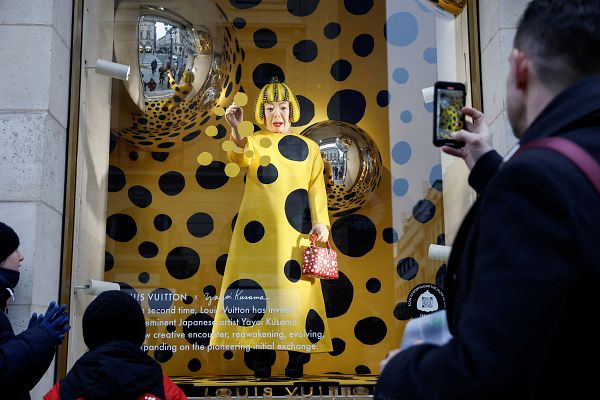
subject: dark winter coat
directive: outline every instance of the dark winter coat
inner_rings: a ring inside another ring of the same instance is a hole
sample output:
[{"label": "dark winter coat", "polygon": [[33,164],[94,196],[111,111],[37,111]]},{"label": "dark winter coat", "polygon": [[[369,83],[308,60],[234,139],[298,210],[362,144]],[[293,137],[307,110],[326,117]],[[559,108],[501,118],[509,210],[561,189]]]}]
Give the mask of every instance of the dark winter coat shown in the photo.
[{"label": "dark winter coat", "polygon": [[135,400],[139,398],[152,398],[156,397],[161,400],[188,400],[182,390],[177,386],[163,373],[160,365],[138,347],[126,341],[117,340],[104,344],[85,354],[76,362],[65,378],[55,385],[51,391],[44,396],[44,400],[73,400],[77,399],[94,400]]},{"label": "dark winter coat", "polygon": [[[444,346],[418,345],[397,354],[382,371],[376,389],[376,399],[580,399],[598,397],[596,362],[600,357],[600,345],[595,328],[600,280],[600,197],[588,180],[568,159],[549,149],[529,149],[503,163],[497,153],[491,151],[479,160],[470,174],[469,182],[481,194],[464,220],[454,242],[448,265],[445,286],[449,327],[455,338]],[[546,136],[563,136],[576,142],[600,162],[600,76],[581,81],[558,95],[526,131],[521,144]]]},{"label": "dark winter coat", "polygon": [[38,326],[28,329],[16,336],[6,315],[6,301],[10,295],[5,287],[0,287],[0,394],[0,398],[14,400],[30,399],[29,393],[39,381],[50,366],[56,351],[56,344],[45,328]]}]

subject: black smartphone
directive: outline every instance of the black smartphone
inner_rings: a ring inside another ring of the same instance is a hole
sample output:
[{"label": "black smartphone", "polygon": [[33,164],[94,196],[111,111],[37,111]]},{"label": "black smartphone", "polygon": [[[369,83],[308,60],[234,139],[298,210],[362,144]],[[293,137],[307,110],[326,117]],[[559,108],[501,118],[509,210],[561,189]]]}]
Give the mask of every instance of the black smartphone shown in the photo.
[{"label": "black smartphone", "polygon": [[450,139],[451,132],[462,130],[465,125],[465,117],[461,110],[465,103],[466,90],[464,84],[457,82],[451,82],[439,81],[434,84],[434,117],[433,144],[438,147],[445,145],[458,148],[464,146],[464,142]]}]

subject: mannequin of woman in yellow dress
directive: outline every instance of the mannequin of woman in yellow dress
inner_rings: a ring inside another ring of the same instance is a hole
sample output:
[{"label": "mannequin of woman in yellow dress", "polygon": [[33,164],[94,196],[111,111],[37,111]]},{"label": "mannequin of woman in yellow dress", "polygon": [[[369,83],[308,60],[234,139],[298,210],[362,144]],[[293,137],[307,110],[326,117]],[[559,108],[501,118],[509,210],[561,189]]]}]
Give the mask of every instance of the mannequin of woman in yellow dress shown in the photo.
[{"label": "mannequin of woman in yellow dress", "polygon": [[[308,138],[294,134],[291,130],[291,123],[299,119],[299,104],[288,86],[275,79],[261,90],[255,109],[255,120],[265,128],[248,138],[240,134],[239,127],[243,119],[243,109],[233,102],[226,110],[225,118],[231,127],[230,137],[239,149],[228,153],[228,157],[242,167],[248,167],[244,195],[233,234],[219,298],[221,304],[216,313],[210,345],[216,346],[231,345],[233,337],[236,344],[251,350],[244,353],[245,361],[257,378],[269,378],[276,355],[275,350],[287,351],[290,357],[284,372],[286,376],[297,379],[303,376],[303,365],[310,360],[309,353],[329,352],[333,350],[327,322],[323,296],[319,279],[301,276],[302,250],[301,241],[309,238],[326,243],[329,236],[329,223],[326,192],[323,174],[323,162],[318,144]],[[255,300],[249,302],[231,302],[240,292]],[[269,159],[268,166],[262,161],[265,157]]]}]

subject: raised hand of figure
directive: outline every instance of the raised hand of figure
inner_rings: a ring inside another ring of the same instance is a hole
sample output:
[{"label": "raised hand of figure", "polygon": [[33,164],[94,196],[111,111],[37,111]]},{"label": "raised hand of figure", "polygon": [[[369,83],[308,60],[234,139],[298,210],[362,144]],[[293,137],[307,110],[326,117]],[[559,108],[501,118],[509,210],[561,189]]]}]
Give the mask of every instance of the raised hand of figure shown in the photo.
[{"label": "raised hand of figure", "polygon": [[471,107],[463,107],[461,110],[462,113],[472,118],[472,122],[466,120],[466,125],[465,129],[453,133],[450,137],[454,140],[462,141],[466,144],[460,148],[455,148],[443,145],[442,150],[446,153],[458,157],[463,158],[468,168],[471,169],[480,157],[492,149],[492,137],[486,120],[483,113]]},{"label": "raised hand of figure", "polygon": [[314,224],[310,232],[309,233],[309,237],[312,241],[313,237],[316,241],[326,242],[328,241],[329,233],[327,226],[325,224],[317,223],[315,224]]},{"label": "raised hand of figure", "polygon": [[[44,327],[53,338],[57,344],[61,344],[66,333],[70,330],[68,313],[66,311],[66,305],[57,305],[53,300],[48,307],[45,314],[40,314],[37,318],[36,323],[40,323],[42,327]],[[32,324],[33,316],[29,323]]]},{"label": "raised hand of figure", "polygon": [[243,109],[233,102],[225,111],[225,118],[226,120],[232,128],[237,130],[238,126],[240,125],[243,120]]}]

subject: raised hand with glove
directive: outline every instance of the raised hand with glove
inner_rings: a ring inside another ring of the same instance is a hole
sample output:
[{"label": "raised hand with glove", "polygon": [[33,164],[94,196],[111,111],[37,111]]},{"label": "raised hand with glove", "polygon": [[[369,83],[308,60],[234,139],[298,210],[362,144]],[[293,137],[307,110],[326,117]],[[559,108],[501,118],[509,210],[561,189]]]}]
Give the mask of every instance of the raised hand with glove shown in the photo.
[{"label": "raised hand with glove", "polygon": [[62,343],[66,333],[70,330],[68,313],[66,311],[66,305],[57,305],[53,300],[48,307],[45,314],[36,315],[36,313],[33,314],[29,322],[28,329],[38,325],[44,328],[53,338],[57,345]]}]

